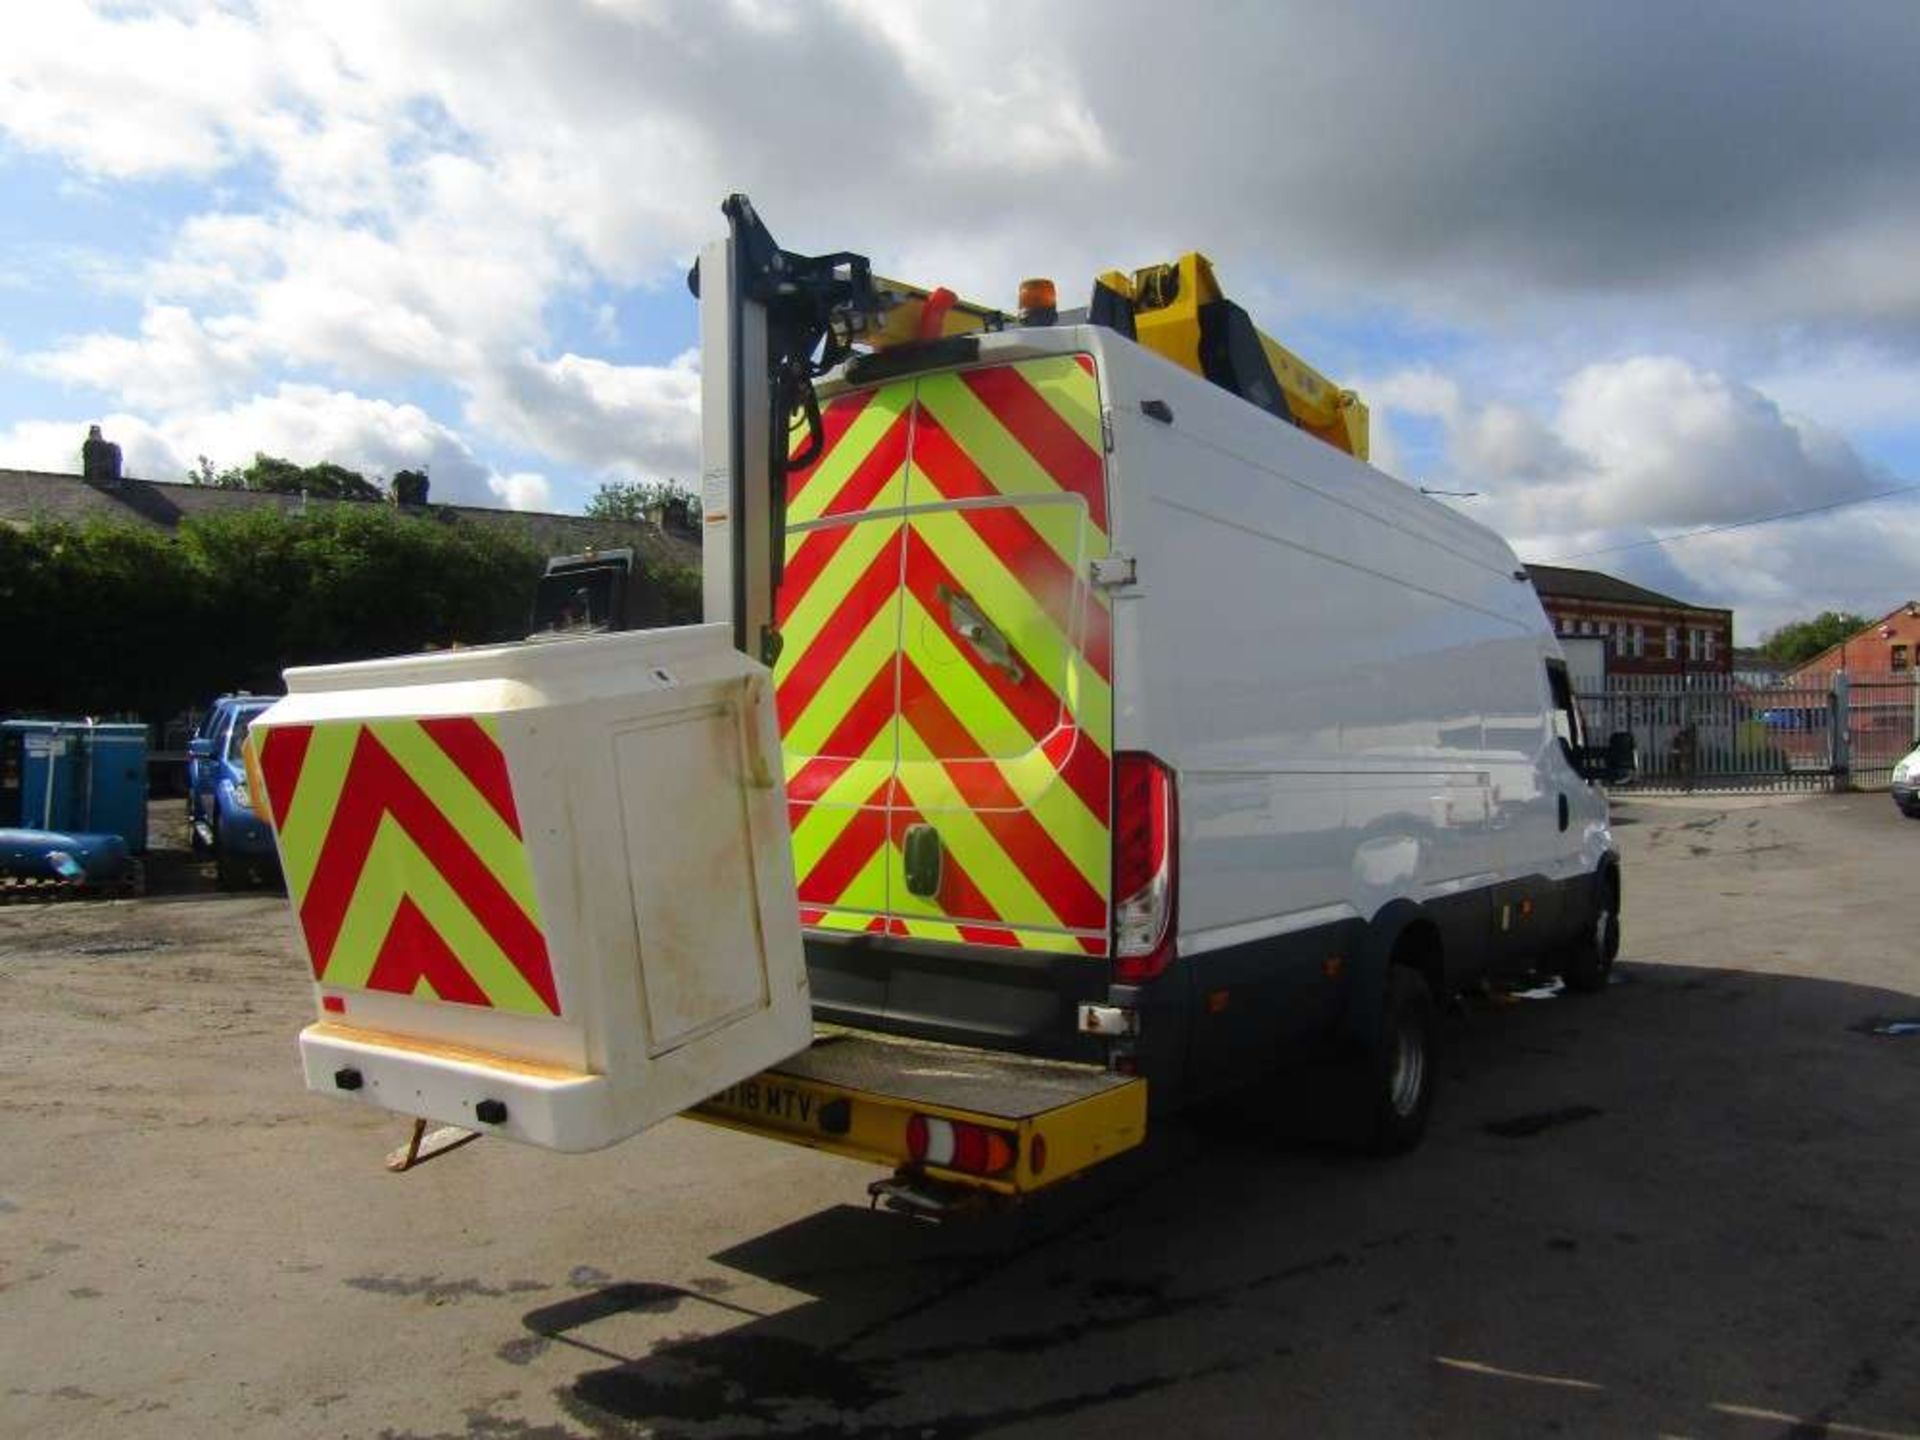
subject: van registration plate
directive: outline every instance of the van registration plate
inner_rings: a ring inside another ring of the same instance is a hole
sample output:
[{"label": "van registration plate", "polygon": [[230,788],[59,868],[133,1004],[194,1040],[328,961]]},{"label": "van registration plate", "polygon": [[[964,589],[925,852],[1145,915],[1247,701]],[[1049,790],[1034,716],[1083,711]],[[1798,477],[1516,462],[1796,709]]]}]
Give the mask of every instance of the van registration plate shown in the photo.
[{"label": "van registration plate", "polygon": [[753,1122],[775,1124],[790,1128],[813,1128],[818,1124],[821,1111],[832,1102],[810,1090],[766,1076],[755,1076],[727,1088],[704,1102],[701,1109]]}]

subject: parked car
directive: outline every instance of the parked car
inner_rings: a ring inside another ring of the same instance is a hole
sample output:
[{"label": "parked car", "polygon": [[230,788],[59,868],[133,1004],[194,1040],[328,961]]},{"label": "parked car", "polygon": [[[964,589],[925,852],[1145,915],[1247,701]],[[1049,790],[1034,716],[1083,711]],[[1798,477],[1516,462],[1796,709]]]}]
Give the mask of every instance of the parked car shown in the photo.
[{"label": "parked car", "polygon": [[1920,746],[1916,746],[1897,762],[1892,772],[1890,791],[1896,806],[1909,818],[1920,818]]},{"label": "parked car", "polygon": [[193,848],[213,854],[222,888],[238,888],[257,872],[277,870],[277,854],[271,828],[265,816],[256,812],[245,767],[243,748],[252,721],[273,703],[275,697],[244,695],[222,696],[211,708],[198,733],[188,744],[189,819]]},{"label": "parked car", "polygon": [[[258,698],[245,691],[219,696],[199,718],[182,744],[186,754],[184,766],[184,785],[188,819],[195,850],[203,848],[199,827],[207,818],[200,805],[201,772],[210,762],[210,744],[223,726],[229,722],[234,707]],[[209,741],[209,745],[195,745],[196,741]]]}]

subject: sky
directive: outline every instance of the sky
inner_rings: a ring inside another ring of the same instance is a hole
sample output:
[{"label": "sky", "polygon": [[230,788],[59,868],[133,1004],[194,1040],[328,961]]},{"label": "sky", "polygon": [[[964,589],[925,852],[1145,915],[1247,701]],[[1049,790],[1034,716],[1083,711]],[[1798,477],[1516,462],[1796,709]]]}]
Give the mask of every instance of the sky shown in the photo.
[{"label": "sky", "polygon": [[[1671,0],[1165,4],[720,0],[398,0],[212,4],[39,1],[10,15],[0,78],[0,466],[73,471],[87,423],[121,443],[131,474],[181,480],[202,455],[223,468],[263,452],[383,475],[425,465],[437,500],[576,511],[604,480],[697,475],[699,360],[685,273],[727,193],[744,190],[788,249],[865,252],[881,272],[1012,308],[1019,279],[1050,274],[1071,305],[1096,275],[1201,249],[1258,323],[1372,406],[1376,464],[1503,532],[1526,559],[1589,566],[1735,613],[1739,642],[1828,607],[1879,615],[1920,594],[1920,493],[1845,504],[1920,480],[1920,6],[1901,0]],[[1670,537],[1835,504],[1800,520]]]}]

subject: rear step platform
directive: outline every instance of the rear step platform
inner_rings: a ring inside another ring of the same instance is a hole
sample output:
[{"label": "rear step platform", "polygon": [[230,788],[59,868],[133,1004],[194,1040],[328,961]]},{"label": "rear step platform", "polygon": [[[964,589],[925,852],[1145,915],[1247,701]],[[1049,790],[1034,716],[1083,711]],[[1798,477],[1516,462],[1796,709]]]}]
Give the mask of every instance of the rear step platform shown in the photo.
[{"label": "rear step platform", "polygon": [[693,1118],[897,1168],[903,1176],[1012,1198],[1048,1187],[1138,1145],[1146,1134],[1146,1082],[1094,1067],[833,1027],[820,1027],[810,1049],[722,1092],[688,1113]]}]

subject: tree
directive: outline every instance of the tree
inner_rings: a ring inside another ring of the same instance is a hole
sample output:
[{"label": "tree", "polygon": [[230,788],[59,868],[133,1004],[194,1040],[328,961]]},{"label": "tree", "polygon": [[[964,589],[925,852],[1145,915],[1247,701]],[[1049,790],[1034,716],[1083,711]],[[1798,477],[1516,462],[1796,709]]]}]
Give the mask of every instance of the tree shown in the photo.
[{"label": "tree", "polygon": [[164,715],[216,685],[216,675],[199,661],[220,642],[204,614],[205,579],[164,532],[143,526],[97,520],[82,525],[41,521],[20,528],[0,525],[0,609],[12,622],[0,629],[0,672],[8,676],[6,710],[55,715],[102,715],[125,711]]},{"label": "tree", "polygon": [[1798,665],[1847,639],[1872,623],[1869,618],[1850,612],[1826,611],[1812,618],[1787,623],[1774,630],[1761,645],[1761,650],[1769,659],[1789,665]]},{"label": "tree", "polygon": [[256,453],[253,463],[242,472],[244,488],[286,494],[306,493],[316,498],[362,501],[376,501],[385,498],[382,491],[358,472],[328,461],[309,466],[301,466],[279,457]]},{"label": "tree", "polygon": [[603,483],[585,505],[583,514],[593,519],[639,522],[650,518],[649,512],[659,507],[685,525],[697,524],[702,514],[700,498],[673,479],[653,481],[620,481]]},{"label": "tree", "polygon": [[315,498],[372,502],[386,498],[384,492],[358,472],[328,461],[305,467],[279,457],[256,452],[252,463],[243,469],[229,467],[216,471],[210,459],[202,454],[187,475],[192,484],[213,488],[240,489],[297,495],[303,492]]},{"label": "tree", "polygon": [[207,488],[238,489],[247,488],[243,471],[232,467],[216,471],[210,459],[204,454],[198,456],[196,465],[188,471],[188,478],[191,484]]},{"label": "tree", "polygon": [[232,688],[277,693],[284,668],[515,638],[523,634],[543,556],[528,538],[509,527],[358,504],[316,506],[301,516],[266,507],[192,517],[175,534],[115,521],[0,526],[0,610],[14,622],[0,628],[0,673],[8,677],[6,709],[57,715],[135,713],[154,721]]}]

